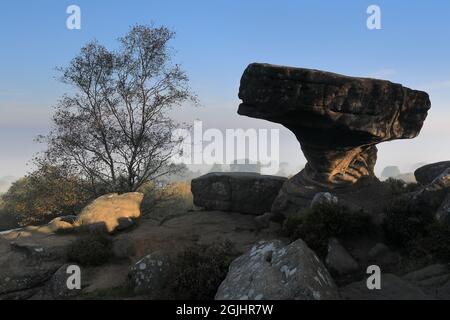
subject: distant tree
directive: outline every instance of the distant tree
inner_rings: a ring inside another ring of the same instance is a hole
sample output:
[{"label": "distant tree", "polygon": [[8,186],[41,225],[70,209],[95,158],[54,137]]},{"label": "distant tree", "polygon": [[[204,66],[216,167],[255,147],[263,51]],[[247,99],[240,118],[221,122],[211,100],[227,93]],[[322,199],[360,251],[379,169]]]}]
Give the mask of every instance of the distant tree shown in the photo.
[{"label": "distant tree", "polygon": [[68,167],[89,184],[93,193],[98,194],[104,191],[98,186],[106,186],[107,191],[121,192],[136,191],[147,182],[167,174],[172,167],[166,164],[172,156],[179,141],[172,139],[172,131],[179,126],[166,115],[172,107],[179,106],[188,101],[195,101],[195,97],[190,90],[187,77],[177,64],[171,64],[171,52],[167,44],[175,34],[165,27],[134,26],[124,37],[119,39],[120,46],[118,51],[110,51],[96,42],[89,42],[66,68],[61,68],[62,82],[73,86],[74,93],[65,95],[58,104],[53,119],[54,127],[48,135],[37,139],[48,144],[48,149],[35,160],[39,163],[43,162]]},{"label": "distant tree", "polygon": [[48,222],[53,218],[60,215],[66,215],[77,214],[82,208],[92,198],[85,192],[84,182],[80,180],[77,176],[70,174],[64,167],[50,166],[42,166],[42,167],[13,183],[9,190],[2,196],[3,206],[3,211],[11,215],[14,215],[20,224],[24,225]]}]

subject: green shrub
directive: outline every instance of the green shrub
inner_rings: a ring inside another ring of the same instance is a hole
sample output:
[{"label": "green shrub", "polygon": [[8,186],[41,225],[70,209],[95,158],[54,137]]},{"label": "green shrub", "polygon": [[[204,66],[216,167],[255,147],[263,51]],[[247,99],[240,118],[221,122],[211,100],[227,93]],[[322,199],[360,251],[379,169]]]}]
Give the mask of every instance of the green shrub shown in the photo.
[{"label": "green shrub", "polygon": [[433,212],[431,209],[424,206],[418,206],[413,203],[407,198],[398,198],[385,208],[385,217],[383,223],[383,227],[386,238],[392,244],[402,247],[406,247],[411,241],[419,239],[426,235],[428,226],[434,221]]},{"label": "green shrub", "polygon": [[307,243],[309,247],[315,251],[319,256],[324,257],[327,251],[328,241],[331,237],[344,238],[360,234],[364,234],[372,231],[373,227],[369,216],[359,211],[354,211],[343,205],[323,203],[312,208],[306,209],[298,214],[289,216],[285,221],[283,225],[283,233],[293,240],[301,239]]},{"label": "green shrub", "polygon": [[70,245],[68,249],[68,257],[69,261],[79,263],[84,266],[96,266],[101,265],[107,262],[114,256],[112,248],[112,242],[111,238],[107,235],[103,233],[87,233],[83,234]]},{"label": "green shrub", "polygon": [[173,299],[202,300],[214,299],[215,294],[219,286],[226,276],[230,264],[237,254],[230,242],[221,242],[209,246],[201,245],[193,246],[178,254],[175,258],[173,264],[173,280],[170,290]]}]

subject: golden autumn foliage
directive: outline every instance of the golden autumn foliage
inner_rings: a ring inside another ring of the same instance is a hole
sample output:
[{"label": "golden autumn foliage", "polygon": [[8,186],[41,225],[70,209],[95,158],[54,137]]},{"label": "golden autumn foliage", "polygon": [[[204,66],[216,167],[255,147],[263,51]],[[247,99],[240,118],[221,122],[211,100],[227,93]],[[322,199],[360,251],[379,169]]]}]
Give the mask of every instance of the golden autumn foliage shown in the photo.
[{"label": "golden autumn foliage", "polygon": [[16,216],[20,225],[44,223],[57,216],[75,214],[84,206],[89,199],[88,193],[84,191],[83,184],[77,177],[66,174],[62,168],[51,166],[44,166],[38,170],[14,182],[8,191],[2,196],[3,204],[3,210]]}]

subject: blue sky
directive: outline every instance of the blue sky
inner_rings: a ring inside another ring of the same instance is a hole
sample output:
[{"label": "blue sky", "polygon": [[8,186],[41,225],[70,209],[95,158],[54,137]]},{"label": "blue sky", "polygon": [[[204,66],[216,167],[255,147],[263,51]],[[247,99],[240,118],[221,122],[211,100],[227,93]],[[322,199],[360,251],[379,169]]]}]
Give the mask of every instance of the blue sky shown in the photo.
[{"label": "blue sky", "polygon": [[[237,97],[240,75],[250,62],[264,62],[320,69],[351,75],[379,77],[427,91],[431,95],[432,109],[420,136],[416,139],[389,143],[380,146],[378,168],[391,164],[398,165],[406,172],[414,162],[429,162],[450,159],[450,62],[450,1],[362,1],[239,0],[157,1],[74,1],[51,0],[29,1],[17,1],[2,4],[0,15],[0,146],[0,176],[12,174],[18,176],[26,172],[26,163],[39,148],[33,141],[33,136],[48,131],[51,108],[68,88],[57,81],[55,67],[66,65],[87,41],[95,39],[113,49],[116,38],[123,35],[132,24],[164,24],[177,33],[172,45],[177,52],[175,61],[180,62],[190,77],[192,87],[198,95],[203,106],[199,109],[187,108],[176,116],[188,122],[198,117],[207,127],[230,128],[246,127],[265,128],[280,128],[267,122],[236,116],[239,101]],[[304,160],[295,138],[284,128],[281,133],[282,160],[290,160],[293,166],[300,165]],[[82,15],[82,30],[68,30],[65,25],[67,16],[66,7],[72,4],[80,5]],[[371,3],[381,7],[382,30],[368,30],[366,26],[367,8]]]}]

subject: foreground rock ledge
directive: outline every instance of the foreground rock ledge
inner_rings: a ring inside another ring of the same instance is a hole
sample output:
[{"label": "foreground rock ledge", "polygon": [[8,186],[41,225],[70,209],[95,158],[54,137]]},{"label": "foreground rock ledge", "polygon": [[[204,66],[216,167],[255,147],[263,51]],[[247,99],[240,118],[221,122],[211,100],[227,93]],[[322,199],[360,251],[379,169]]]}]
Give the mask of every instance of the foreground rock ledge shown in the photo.
[{"label": "foreground rock ledge", "polygon": [[316,70],[255,63],[248,66],[241,79],[239,97],[242,101],[237,113],[250,117],[263,119],[281,124],[293,132],[299,141],[304,154],[308,162],[304,170],[289,180],[282,189],[283,198],[276,201],[274,211],[285,211],[290,198],[309,198],[320,189],[334,189],[353,185],[361,180],[368,181],[375,179],[374,170],[377,154],[376,144],[385,141],[414,138],[419,134],[431,104],[427,93],[410,89],[398,84],[382,80],[352,77]]}]

